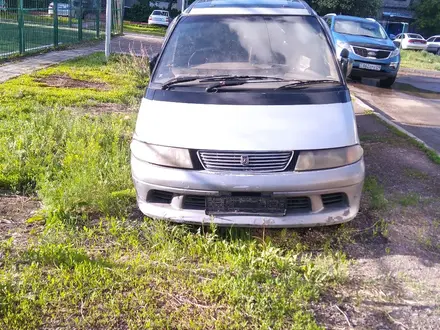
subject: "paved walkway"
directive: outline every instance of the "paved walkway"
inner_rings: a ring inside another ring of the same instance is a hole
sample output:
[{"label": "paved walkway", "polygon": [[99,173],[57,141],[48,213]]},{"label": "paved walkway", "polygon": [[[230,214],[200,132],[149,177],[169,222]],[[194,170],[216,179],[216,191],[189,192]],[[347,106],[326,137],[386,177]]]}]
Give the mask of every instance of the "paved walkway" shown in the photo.
[{"label": "paved walkway", "polygon": [[[44,54],[27,57],[20,60],[0,65],[0,83],[24,74],[28,74],[55,64],[72,59],[77,57],[89,55],[96,52],[105,50],[103,42],[96,45],[87,47],[68,50],[52,51]],[[132,52],[138,55],[145,54],[150,55],[159,51],[162,42],[162,38],[145,35],[131,34],[127,34],[123,36],[112,38],[111,48],[113,53],[128,53]]]}]

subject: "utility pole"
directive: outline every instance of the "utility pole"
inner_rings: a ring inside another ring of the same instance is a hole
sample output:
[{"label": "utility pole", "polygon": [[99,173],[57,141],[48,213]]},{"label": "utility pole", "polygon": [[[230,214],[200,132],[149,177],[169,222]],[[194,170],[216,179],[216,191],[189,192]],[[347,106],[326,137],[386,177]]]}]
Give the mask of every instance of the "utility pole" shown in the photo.
[{"label": "utility pole", "polygon": [[106,60],[108,60],[110,55],[111,49],[110,50],[111,44],[110,46],[111,37],[112,17],[112,0],[107,0],[106,5],[106,22],[105,29],[106,27],[105,38],[105,54]]}]

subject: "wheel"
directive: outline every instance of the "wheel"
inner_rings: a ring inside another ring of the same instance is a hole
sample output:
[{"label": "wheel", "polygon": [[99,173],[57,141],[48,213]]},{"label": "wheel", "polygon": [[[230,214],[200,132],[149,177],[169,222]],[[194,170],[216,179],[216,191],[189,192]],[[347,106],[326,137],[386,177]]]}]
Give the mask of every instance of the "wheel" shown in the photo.
[{"label": "wheel", "polygon": [[392,77],[380,80],[379,84],[381,88],[382,87],[387,88],[391,87],[394,83],[396,79],[396,76],[395,76],[393,77]]}]

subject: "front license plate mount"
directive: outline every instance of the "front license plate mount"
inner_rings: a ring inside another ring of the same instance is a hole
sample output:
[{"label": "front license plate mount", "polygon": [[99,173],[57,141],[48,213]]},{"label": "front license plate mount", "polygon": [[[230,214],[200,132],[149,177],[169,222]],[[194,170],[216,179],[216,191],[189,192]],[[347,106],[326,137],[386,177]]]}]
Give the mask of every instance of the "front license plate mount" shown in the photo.
[{"label": "front license plate mount", "polygon": [[224,196],[219,197],[207,197],[206,202],[206,215],[247,215],[270,216],[282,216],[286,215],[286,199],[284,198],[238,196]]}]

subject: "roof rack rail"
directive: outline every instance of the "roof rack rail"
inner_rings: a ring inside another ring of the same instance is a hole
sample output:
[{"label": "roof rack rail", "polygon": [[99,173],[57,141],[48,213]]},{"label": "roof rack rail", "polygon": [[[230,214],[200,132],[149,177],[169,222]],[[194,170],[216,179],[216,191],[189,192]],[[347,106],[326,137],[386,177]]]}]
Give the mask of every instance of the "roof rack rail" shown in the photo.
[{"label": "roof rack rail", "polygon": [[376,19],[372,18],[365,18],[368,20],[376,22]]}]

